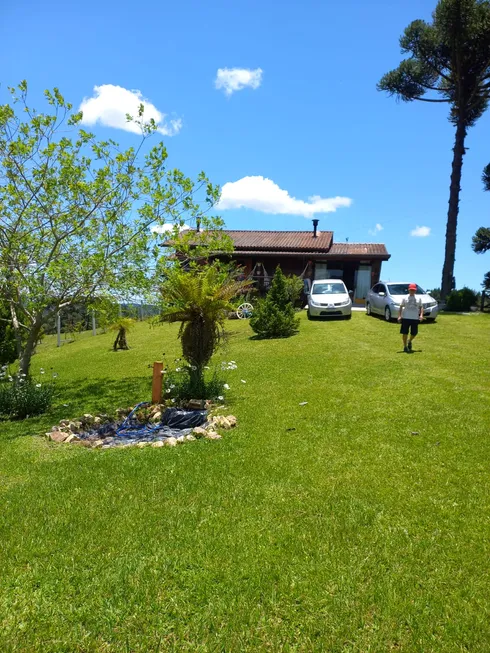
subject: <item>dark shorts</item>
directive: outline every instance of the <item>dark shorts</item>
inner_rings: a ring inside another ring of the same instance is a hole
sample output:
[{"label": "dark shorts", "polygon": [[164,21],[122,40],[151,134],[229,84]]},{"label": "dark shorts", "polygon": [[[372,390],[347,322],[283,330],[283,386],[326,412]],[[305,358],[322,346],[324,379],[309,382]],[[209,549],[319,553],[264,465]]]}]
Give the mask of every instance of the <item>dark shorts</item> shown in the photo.
[{"label": "dark shorts", "polygon": [[409,319],[402,318],[401,324],[400,333],[404,335],[411,333],[412,337],[416,336],[418,332],[419,320]]}]

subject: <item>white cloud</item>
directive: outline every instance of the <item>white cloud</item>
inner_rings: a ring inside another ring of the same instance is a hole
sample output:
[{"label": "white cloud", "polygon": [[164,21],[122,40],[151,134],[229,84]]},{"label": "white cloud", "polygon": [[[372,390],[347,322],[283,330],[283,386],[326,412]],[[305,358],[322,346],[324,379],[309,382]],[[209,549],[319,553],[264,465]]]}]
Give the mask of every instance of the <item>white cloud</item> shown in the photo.
[{"label": "white cloud", "polygon": [[374,236],[375,235],[379,232],[383,230],[383,226],[379,223],[376,223],[376,224],[373,230],[368,230],[368,233]]},{"label": "white cloud", "polygon": [[[174,232],[173,231],[175,227],[175,224],[171,223],[166,223],[162,225],[155,225],[151,227],[151,232],[161,234]],[[182,232],[191,228],[187,225],[183,225],[179,227],[179,231]]]},{"label": "white cloud", "polygon": [[419,237],[425,237],[429,236],[431,232],[431,228],[426,226],[418,226],[410,232],[411,237],[412,236]]},{"label": "white cloud", "polygon": [[259,176],[247,176],[235,182],[228,182],[222,187],[221,198],[217,207],[222,210],[244,208],[252,209],[263,213],[276,214],[301,215],[307,218],[318,214],[334,212],[341,207],[349,207],[352,203],[351,198],[343,197],[323,198],[316,195],[309,198],[305,201],[291,197],[287,191],[282,189],[270,179]]},{"label": "white cloud", "polygon": [[119,129],[138,134],[142,133],[140,127],[134,122],[128,122],[126,118],[127,113],[137,119],[140,104],[144,105],[144,120],[148,121],[153,118],[158,126],[157,131],[166,136],[172,136],[178,133],[183,125],[181,119],[166,121],[166,115],[160,112],[152,103],[145,99],[139,90],[130,90],[110,84],[99,86],[94,86],[94,97],[84,98],[79,108],[83,113],[82,123],[88,125],[94,125],[98,123],[102,125]]},{"label": "white cloud", "polygon": [[233,92],[241,90],[246,87],[256,89],[261,85],[263,71],[259,68],[252,70],[253,69],[231,68],[221,68],[218,69],[215,81],[215,87],[218,89],[223,89],[226,95],[230,97]]}]

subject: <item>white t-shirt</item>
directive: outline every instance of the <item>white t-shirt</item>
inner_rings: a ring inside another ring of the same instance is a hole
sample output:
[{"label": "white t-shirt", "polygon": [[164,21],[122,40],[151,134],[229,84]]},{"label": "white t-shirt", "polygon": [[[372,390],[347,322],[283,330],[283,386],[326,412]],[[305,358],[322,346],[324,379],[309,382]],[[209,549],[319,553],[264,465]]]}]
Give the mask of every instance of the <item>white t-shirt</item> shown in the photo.
[{"label": "white t-shirt", "polygon": [[402,318],[406,319],[419,320],[420,312],[422,308],[422,300],[414,295],[410,295],[402,300],[401,305]]}]

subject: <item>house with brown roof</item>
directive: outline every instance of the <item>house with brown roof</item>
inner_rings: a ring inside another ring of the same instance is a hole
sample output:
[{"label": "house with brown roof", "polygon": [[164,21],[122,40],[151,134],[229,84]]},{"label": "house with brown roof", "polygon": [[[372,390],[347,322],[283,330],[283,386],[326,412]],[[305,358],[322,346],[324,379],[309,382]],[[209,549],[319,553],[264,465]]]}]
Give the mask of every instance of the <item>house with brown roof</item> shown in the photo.
[{"label": "house with brown roof", "polygon": [[343,279],[348,289],[354,291],[354,303],[363,303],[369,289],[379,281],[382,262],[389,260],[390,256],[383,243],[334,243],[333,231],[319,231],[318,226],[319,220],[314,218],[312,231],[274,231],[224,230],[234,243],[234,251],[227,256],[245,268],[245,275],[252,278],[259,284],[267,288],[278,264],[286,275],[293,274],[309,280],[329,278]]}]

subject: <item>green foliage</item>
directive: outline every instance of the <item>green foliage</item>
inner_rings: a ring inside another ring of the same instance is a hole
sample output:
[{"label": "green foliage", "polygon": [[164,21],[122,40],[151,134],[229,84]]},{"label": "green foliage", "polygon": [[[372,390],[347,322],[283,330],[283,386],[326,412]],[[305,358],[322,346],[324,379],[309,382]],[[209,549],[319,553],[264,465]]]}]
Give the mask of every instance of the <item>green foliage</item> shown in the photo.
[{"label": "green foliage", "polygon": [[54,386],[49,383],[42,384],[36,382],[32,378],[20,375],[9,378],[13,380],[4,380],[0,382],[0,414],[11,419],[24,419],[31,416],[39,415],[47,411],[52,402],[54,391]]},{"label": "green foliage", "polygon": [[294,308],[291,301],[286,280],[286,278],[278,265],[272,281],[271,288],[266,297],[258,302],[254,308],[254,313],[250,320],[251,329],[261,338],[276,338],[289,337],[298,331],[299,323],[299,319],[296,317]]},{"label": "green foliage", "polygon": [[490,6],[486,0],[439,0],[433,14],[431,23],[421,20],[415,20],[406,28],[400,40],[401,52],[408,55],[397,68],[384,75],[378,85],[378,90],[385,91],[404,101],[422,100],[432,102],[447,102],[450,106],[449,119],[456,125],[462,120],[466,128],[472,126],[487,108],[489,96],[488,81],[490,77]]},{"label": "green foliage", "polygon": [[459,290],[454,290],[448,295],[446,303],[446,310],[457,312],[468,312],[472,306],[477,305],[477,293],[468,287],[464,287]]},{"label": "green foliage", "polygon": [[442,300],[441,299],[441,289],[439,288],[436,288],[426,291],[427,293],[428,294],[438,301]]},{"label": "green foliage", "polygon": [[303,279],[296,275],[288,275],[285,279],[287,293],[290,301],[294,307],[298,307],[300,300],[304,287]]},{"label": "green foliage", "polygon": [[215,370],[211,373],[204,372],[202,376],[196,375],[191,367],[185,365],[178,368],[174,371],[166,369],[164,374],[163,395],[163,399],[172,399],[178,402],[193,399],[219,399],[223,400],[224,385],[224,381],[221,375]]},{"label": "green foliage", "polygon": [[472,247],[475,253],[484,253],[490,250],[490,228],[480,227],[476,232],[472,239]]},{"label": "green foliage", "polygon": [[5,302],[0,302],[0,365],[3,365],[13,363],[17,358],[17,347],[15,333],[10,320],[11,320],[10,312]]},{"label": "green foliage", "polygon": [[484,278],[482,284],[483,289],[486,291],[490,291],[490,271],[486,273],[485,272]]},{"label": "green foliage", "polygon": [[133,122],[142,130],[140,144],[123,151],[113,140],[101,141],[79,126],[83,114],[72,112],[72,107],[56,89],[46,92],[47,112],[36,111],[27,104],[27,84],[23,81],[17,89],[10,89],[12,103],[0,106],[0,295],[9,301],[15,313],[13,328],[26,334],[20,362],[21,371],[27,373],[36,342],[43,328],[61,308],[78,303],[88,303],[99,294],[121,298],[150,293],[153,287],[152,274],[164,255],[158,244],[162,237],[150,227],[173,224],[177,234],[181,226],[199,221],[204,231],[218,233],[223,224],[221,219],[207,214],[219,197],[219,188],[211,184],[204,173],[199,173],[196,183],[178,170],[168,167],[166,147],[161,141],[144,154],[143,148],[156,128],[154,121],[145,121],[142,106]]},{"label": "green foliage", "polygon": [[164,322],[181,322],[179,333],[183,356],[189,365],[195,384],[202,384],[204,368],[224,338],[224,325],[229,312],[233,310],[232,299],[250,285],[250,281],[239,280],[241,270],[215,262],[205,266],[193,266],[187,271],[177,266],[169,270],[161,291],[165,304],[160,318]]}]

